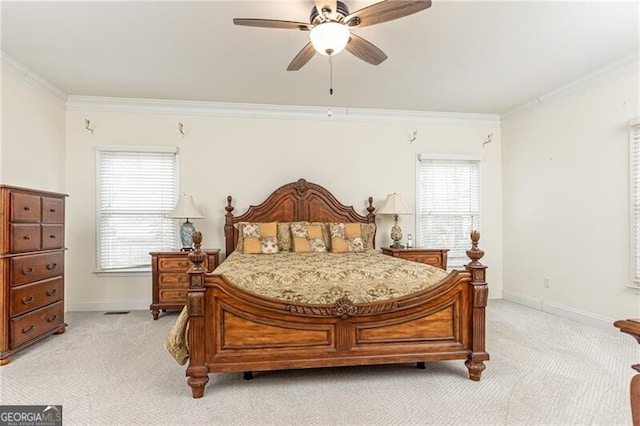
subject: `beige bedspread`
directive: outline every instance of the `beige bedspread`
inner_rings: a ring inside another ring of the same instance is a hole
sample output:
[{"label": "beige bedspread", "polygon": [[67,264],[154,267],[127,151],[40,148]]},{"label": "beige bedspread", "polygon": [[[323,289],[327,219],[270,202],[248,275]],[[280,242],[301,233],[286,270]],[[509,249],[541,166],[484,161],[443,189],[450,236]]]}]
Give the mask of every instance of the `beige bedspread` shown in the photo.
[{"label": "beige bedspread", "polygon": [[[388,256],[375,251],[370,251],[363,253],[301,253],[283,252],[275,254],[250,254],[232,253],[214,272],[222,275],[233,284],[249,292],[276,299],[299,303],[320,304],[333,304],[342,297],[347,297],[354,303],[366,303],[396,298],[417,292],[434,285],[447,276],[447,272],[435,267]],[[187,322],[188,318],[185,307],[165,342],[165,347],[182,366],[188,358],[186,340]]]},{"label": "beige bedspread", "polygon": [[447,275],[445,271],[431,266],[388,256],[373,250],[365,253],[301,253],[283,252],[275,254],[247,254],[233,253],[215,270],[239,288],[264,296],[292,302],[316,304],[331,304],[343,297],[347,297],[354,303],[365,303],[399,297],[425,289],[439,281]]}]

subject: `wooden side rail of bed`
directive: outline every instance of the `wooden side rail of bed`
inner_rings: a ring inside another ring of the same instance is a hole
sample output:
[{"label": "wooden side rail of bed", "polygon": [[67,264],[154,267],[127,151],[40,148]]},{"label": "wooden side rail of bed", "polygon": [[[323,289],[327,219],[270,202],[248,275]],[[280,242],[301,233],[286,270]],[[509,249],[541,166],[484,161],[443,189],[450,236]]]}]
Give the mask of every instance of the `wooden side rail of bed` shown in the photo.
[{"label": "wooden side rail of bed", "polygon": [[[187,301],[189,362],[186,373],[194,398],[202,397],[210,372],[243,372],[322,367],[405,363],[417,363],[421,367],[427,361],[464,359],[471,379],[479,381],[489,355],[485,349],[485,308],[487,304],[488,288],[485,279],[486,267],[479,262],[485,253],[478,248],[479,233],[471,232],[472,248],[466,252],[471,260],[464,270],[453,271],[436,285],[406,296],[369,303],[352,303],[346,296],[329,305],[305,304],[264,297],[241,289],[216,272],[207,273],[203,263],[206,256],[200,249],[202,234],[194,233],[195,250],[188,256],[194,265],[189,271],[190,281]],[[368,215],[363,216],[338,202],[326,189],[302,179],[277,189],[264,203],[252,207],[242,216],[233,216],[229,197],[225,230],[228,254],[236,247],[237,235],[232,225],[239,221],[260,222],[279,221],[284,222],[307,221],[372,223],[374,219],[373,208],[369,199]]]}]

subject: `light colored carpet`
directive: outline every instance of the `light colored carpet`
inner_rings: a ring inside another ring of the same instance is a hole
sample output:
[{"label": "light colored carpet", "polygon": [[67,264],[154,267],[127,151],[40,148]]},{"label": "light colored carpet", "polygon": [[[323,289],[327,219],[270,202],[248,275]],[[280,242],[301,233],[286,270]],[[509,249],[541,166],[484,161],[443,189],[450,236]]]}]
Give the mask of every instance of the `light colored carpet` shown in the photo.
[{"label": "light colored carpet", "polygon": [[602,330],[501,300],[489,300],[486,346],[491,356],[481,382],[470,381],[462,361],[428,363],[424,371],[412,365],[319,369],[257,373],[253,381],[244,381],[241,374],[211,374],[203,399],[193,400],[185,376],[185,367],[177,365],[163,347],[163,341],[177,314],[164,314],[155,322],[147,311],[138,311],[123,315],[70,312],[66,318],[69,326],[65,334],[51,337],[15,355],[12,362],[0,368],[0,404],[63,404],[64,424],[146,424],[333,425],[486,424],[497,425],[570,424],[631,425],[628,386],[633,373],[629,365],[640,361],[640,345],[614,328]]}]

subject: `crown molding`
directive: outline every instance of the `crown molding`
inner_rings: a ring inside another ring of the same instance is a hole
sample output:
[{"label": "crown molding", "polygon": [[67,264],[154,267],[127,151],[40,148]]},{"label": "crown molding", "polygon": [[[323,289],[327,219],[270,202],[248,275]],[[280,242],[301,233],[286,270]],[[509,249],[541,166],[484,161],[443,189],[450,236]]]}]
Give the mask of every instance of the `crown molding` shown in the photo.
[{"label": "crown molding", "polygon": [[31,69],[6,53],[2,52],[1,54],[2,60],[2,70],[7,71],[16,76],[26,83],[43,93],[64,107],[67,101],[67,94],[59,88],[48,81]]},{"label": "crown molding", "polygon": [[333,121],[356,121],[425,124],[453,126],[500,127],[500,120],[498,114],[481,114],[434,112],[331,107],[332,115],[328,116],[328,107],[283,105],[255,104],[168,100],[80,96],[70,95],[67,101],[67,110],[74,111],[117,112],[126,113],[151,113],[212,116],[242,118],[291,119]]},{"label": "crown molding", "polygon": [[640,70],[640,52],[634,52],[608,65],[571,82],[557,88],[547,93],[507,111],[503,112],[500,116],[502,125],[513,119],[571,96],[584,93],[631,74]]}]

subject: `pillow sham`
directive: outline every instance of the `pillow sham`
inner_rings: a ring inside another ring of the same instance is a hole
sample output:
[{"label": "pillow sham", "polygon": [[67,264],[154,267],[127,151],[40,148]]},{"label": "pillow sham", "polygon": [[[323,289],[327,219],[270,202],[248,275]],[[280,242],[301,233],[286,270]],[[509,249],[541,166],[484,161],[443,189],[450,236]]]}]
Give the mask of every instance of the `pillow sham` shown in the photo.
[{"label": "pillow sham", "polygon": [[320,252],[326,252],[327,248],[323,236],[322,225],[318,223],[295,222],[290,224],[293,251],[297,253]]},{"label": "pillow sham", "polygon": [[242,252],[248,254],[269,254],[278,253],[279,249],[277,239],[277,222],[263,223],[250,223],[243,223],[242,229],[243,243]]},{"label": "pillow sham", "polygon": [[330,223],[331,243],[331,252],[337,253],[356,252],[364,252],[365,250],[364,241],[362,235],[361,223]]},{"label": "pillow sham", "polygon": [[361,229],[364,246],[364,250],[375,250],[374,243],[376,231],[376,223],[361,223]]}]

